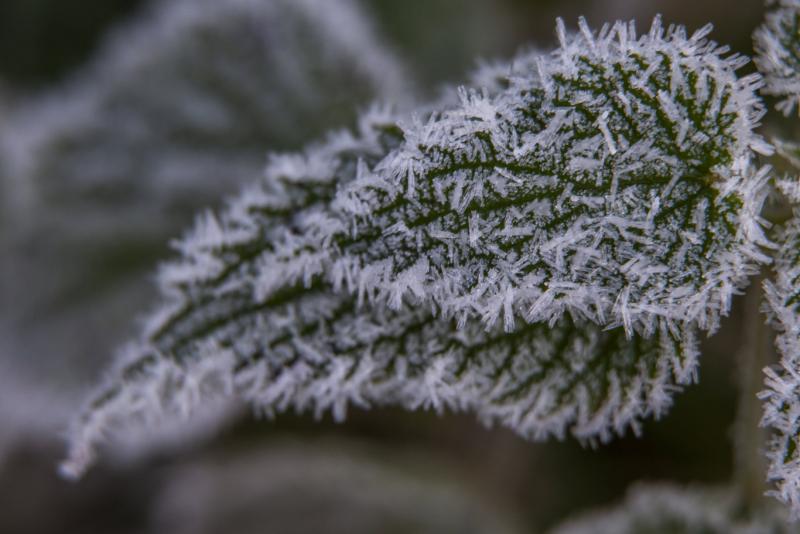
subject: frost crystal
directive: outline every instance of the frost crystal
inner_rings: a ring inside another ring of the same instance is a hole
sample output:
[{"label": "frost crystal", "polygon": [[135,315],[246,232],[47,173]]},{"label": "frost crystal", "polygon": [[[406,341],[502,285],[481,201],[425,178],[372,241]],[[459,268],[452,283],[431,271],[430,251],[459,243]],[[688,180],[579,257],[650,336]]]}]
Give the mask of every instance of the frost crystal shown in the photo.
[{"label": "frost crystal", "polygon": [[800,101],[800,0],[778,0],[778,8],[767,14],[765,23],[754,33],[756,56],[755,60],[760,72],[764,74],[765,82],[764,93],[783,98],[776,107],[788,116]]},{"label": "frost crystal", "polygon": [[167,303],[153,315],[142,337],[76,423],[66,473],[79,474],[92,459],[106,432],[134,418],[185,410],[209,396],[235,394],[269,414],[291,408],[344,417],[347,406],[395,403],[411,408],[474,410],[485,422],[497,421],[534,440],[569,433],[585,440],[604,440],[667,408],[674,390],[695,376],[695,329],[714,330],[732,295],[764,258],[758,246],[766,243],[759,221],[765,173],[752,167],[753,151],[769,149],[752,131],[763,112],[754,93],[758,78],[734,76],[743,59],[721,57],[725,51],[706,41],[707,28],[688,38],[681,27],[664,31],[657,19],[649,33],[637,38],[632,25],[619,23],[594,35],[581,20],[580,34],[568,37],[559,23],[560,50],[508,71],[507,83],[485,83],[486,91],[461,90],[458,105],[402,125],[393,114],[377,109],[363,116],[358,135],[340,133],[298,155],[274,156],[263,181],[232,201],[220,217],[207,213],[177,246],[183,259],[163,268],[160,279]]}]

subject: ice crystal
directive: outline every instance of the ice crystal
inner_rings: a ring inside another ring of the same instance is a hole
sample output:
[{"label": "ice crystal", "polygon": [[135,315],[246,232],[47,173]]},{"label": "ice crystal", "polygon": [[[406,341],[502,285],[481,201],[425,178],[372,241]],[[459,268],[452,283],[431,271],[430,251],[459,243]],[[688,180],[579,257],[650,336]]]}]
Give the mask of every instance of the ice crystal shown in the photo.
[{"label": "ice crystal", "polygon": [[680,26],[664,30],[657,18],[648,34],[637,36],[632,24],[618,23],[593,34],[582,20],[579,33],[568,36],[559,22],[560,48],[550,55],[533,57],[501,79],[490,73],[482,91],[462,89],[456,106],[418,116],[409,125],[381,108],[364,115],[357,134],[338,133],[301,154],[273,156],[263,180],[232,201],[221,215],[205,214],[177,246],[182,258],[162,269],[160,279],[166,303],[152,314],[143,334],[75,424],[66,474],[77,475],[92,461],[107,432],[134,419],[182,412],[212,396],[236,395],[269,414],[292,408],[343,417],[348,405],[366,406],[383,404],[473,411],[486,422],[498,422],[533,440],[570,433],[585,441],[603,440],[667,409],[674,391],[695,377],[697,329],[714,331],[732,296],[766,258],[760,248],[765,243],[758,215],[764,195],[765,171],[754,166],[753,154],[770,149],[753,131],[763,112],[755,95],[758,77],[735,77],[744,61],[705,39],[708,27],[688,37]]}]

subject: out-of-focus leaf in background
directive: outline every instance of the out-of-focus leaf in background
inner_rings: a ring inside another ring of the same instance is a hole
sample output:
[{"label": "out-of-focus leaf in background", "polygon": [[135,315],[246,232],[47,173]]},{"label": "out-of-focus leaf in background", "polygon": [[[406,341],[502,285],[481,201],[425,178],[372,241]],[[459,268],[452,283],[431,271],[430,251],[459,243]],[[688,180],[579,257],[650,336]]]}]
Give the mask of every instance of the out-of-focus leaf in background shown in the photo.
[{"label": "out-of-focus leaf in background", "polygon": [[[48,420],[72,402],[76,388],[95,375],[144,304],[151,289],[147,274],[164,254],[167,241],[189,223],[195,211],[212,204],[260,174],[267,151],[297,146],[335,126],[350,124],[358,108],[376,99],[400,102],[413,95],[413,82],[357,4],[349,0],[239,0],[209,1],[161,0],[144,6],[132,20],[114,30],[89,62],[56,86],[17,98],[0,123],[0,172],[3,220],[0,235],[3,253],[0,360],[7,370],[3,377],[49,398],[55,408],[45,411]],[[4,396],[4,405],[21,404]]]}]

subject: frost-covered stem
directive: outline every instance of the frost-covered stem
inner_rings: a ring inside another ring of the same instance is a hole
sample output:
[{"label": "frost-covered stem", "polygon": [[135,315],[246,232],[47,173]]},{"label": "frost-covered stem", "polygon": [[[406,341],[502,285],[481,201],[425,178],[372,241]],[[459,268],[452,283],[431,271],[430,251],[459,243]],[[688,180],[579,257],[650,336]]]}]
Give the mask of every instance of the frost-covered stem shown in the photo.
[{"label": "frost-covered stem", "polygon": [[766,486],[765,481],[766,464],[764,455],[765,431],[760,425],[762,407],[757,395],[763,387],[762,369],[773,360],[772,332],[760,310],[762,299],[762,275],[755,279],[746,292],[743,332],[743,343],[737,355],[739,396],[736,420],[734,424],[734,479],[739,491],[740,500],[743,511],[748,516],[762,506]]}]

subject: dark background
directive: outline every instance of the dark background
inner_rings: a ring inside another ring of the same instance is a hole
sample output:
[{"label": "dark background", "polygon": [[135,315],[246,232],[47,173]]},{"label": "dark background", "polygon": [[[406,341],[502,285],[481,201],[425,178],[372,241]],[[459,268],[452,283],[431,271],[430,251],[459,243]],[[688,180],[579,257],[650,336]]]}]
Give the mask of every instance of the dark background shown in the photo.
[{"label": "dark background", "polygon": [[[199,470],[221,493],[209,496],[203,514],[208,532],[250,532],[249,526],[236,523],[231,516],[252,518],[253,524],[265,527],[287,503],[292,490],[267,492],[263,501],[242,499],[237,508],[225,503],[230,494],[260,495],[259,490],[222,476],[240,458],[279,458],[287,450],[305,450],[338,463],[343,458],[361,459],[408,479],[431,481],[467,495],[461,501],[482,503],[488,516],[499,517],[516,532],[538,531],[577,511],[619,500],[631,482],[643,479],[698,483],[723,483],[732,476],[731,428],[735,410],[735,351],[742,339],[741,298],[718,334],[704,345],[700,383],[677,396],[675,406],[663,421],[646,423],[642,438],[626,437],[592,451],[570,440],[560,443],[531,444],[502,429],[486,430],[469,415],[436,416],[430,413],[406,413],[399,410],[351,411],[345,425],[335,425],[326,417],[320,424],[305,416],[282,416],[272,423],[242,417],[209,442],[127,466],[101,465],[76,484],[57,479],[54,469],[63,449],[58,437],[48,442],[30,439],[15,449],[0,467],[0,532],[158,532],[163,496],[173,482]],[[574,27],[577,15],[586,14],[592,26],[619,18],[635,18],[643,31],[655,13],[662,13],[666,23],[683,23],[693,30],[710,21],[716,25],[712,37],[747,55],[751,52],[750,34],[763,18],[761,1],[678,0],[540,1],[510,0],[375,0],[367,2],[387,40],[422,80],[423,90],[432,95],[442,83],[460,81],[478,58],[506,58],[522,45],[552,46],[555,16],[561,16]],[[0,86],[10,93],[31,94],[63,79],[90,57],[108,28],[136,11],[142,2],[135,0],[0,0]],[[299,521],[303,514],[315,514],[339,492],[360,492],[357,486],[324,493],[286,517]],[[407,511],[388,511],[384,513],[399,516],[397,532],[416,531]],[[269,484],[271,472],[251,472],[242,474]],[[338,508],[360,510],[355,502],[342,496]],[[303,466],[302,456],[285,461]],[[349,485],[348,478],[335,479],[335,483]],[[398,508],[415,505],[397,501]],[[219,501],[219,511],[209,510]]]},{"label": "dark background", "polygon": [[[388,0],[368,0],[364,3],[369,7],[392,44],[422,75],[431,87],[443,81],[459,81],[477,58],[504,58],[523,45],[533,44],[546,48],[553,44],[554,19],[560,16],[573,27],[578,16],[586,16],[593,27],[619,19],[636,19],[639,30],[647,30],[654,15],[661,14],[665,22],[682,24],[692,30],[712,21],[715,27],[713,38],[743,53],[751,51],[751,33],[761,20],[764,5],[758,0],[600,0],[592,2],[584,0],[413,0],[405,3]],[[0,5],[0,74],[12,85],[28,89],[39,88],[62,78],[88,58],[108,27],[134,13],[143,0],[81,0],[77,2],[61,2],[57,0],[1,0]]]}]

